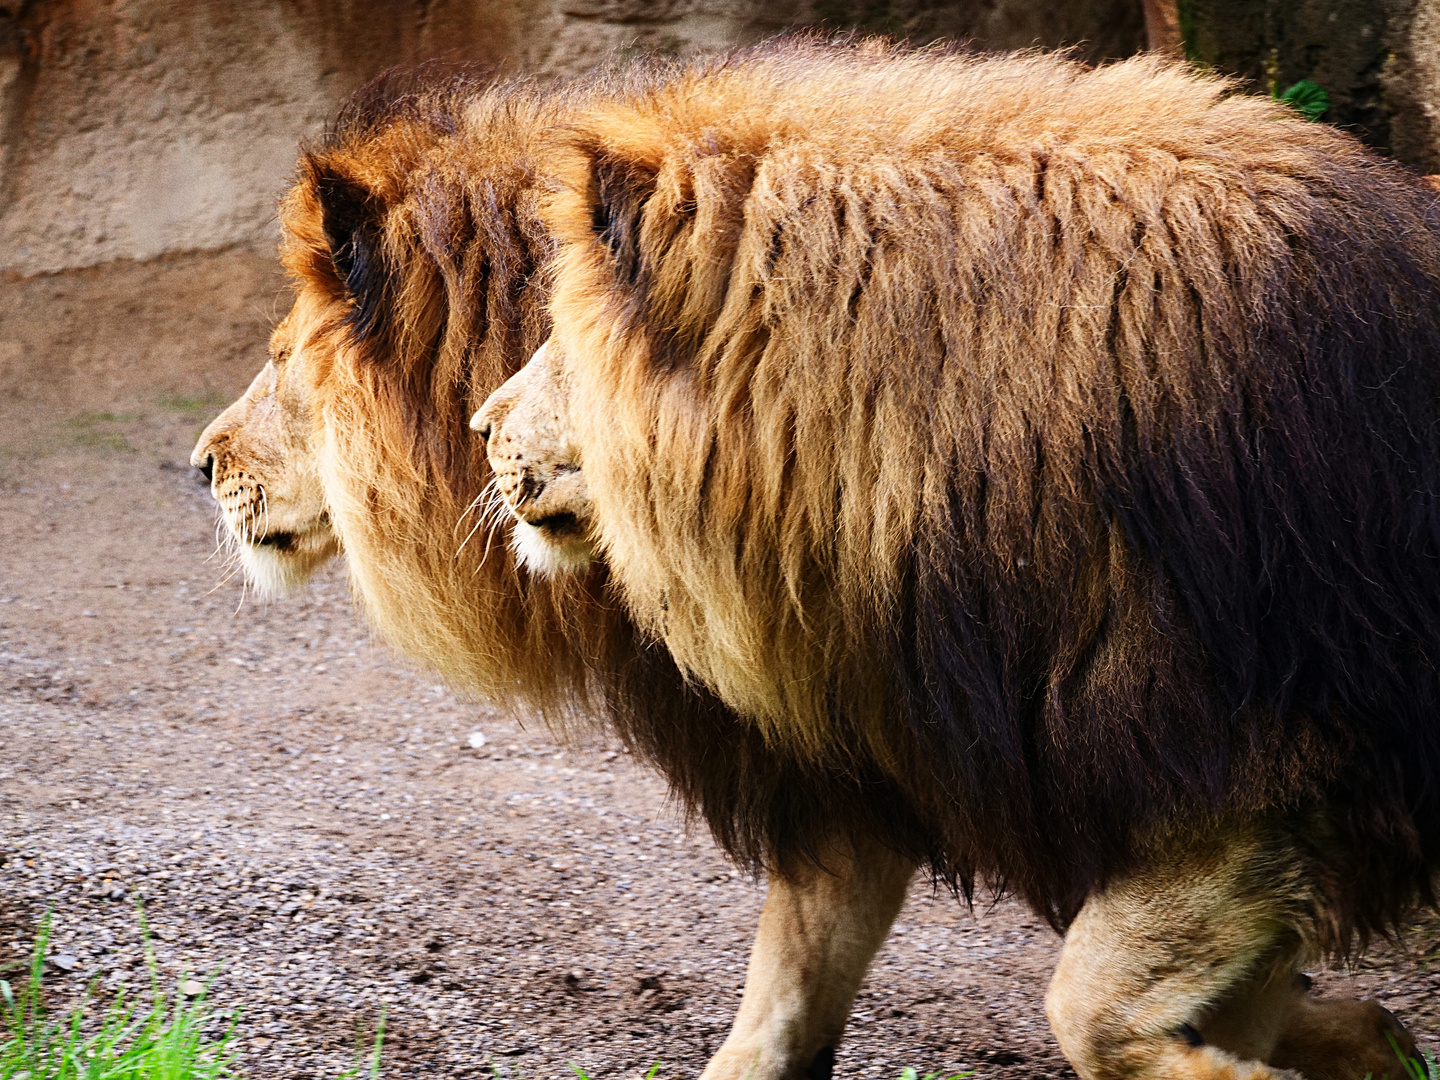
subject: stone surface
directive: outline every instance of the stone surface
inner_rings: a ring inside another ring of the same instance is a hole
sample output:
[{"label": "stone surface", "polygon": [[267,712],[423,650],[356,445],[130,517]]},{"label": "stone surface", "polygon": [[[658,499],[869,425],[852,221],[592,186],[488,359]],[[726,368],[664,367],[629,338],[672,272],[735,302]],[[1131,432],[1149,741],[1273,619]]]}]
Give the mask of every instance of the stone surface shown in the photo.
[{"label": "stone surface", "polygon": [[495,63],[508,57],[531,28],[529,12],[498,0],[407,5],[319,0],[258,0],[254,3],[58,0],[0,7],[0,133],[4,153],[0,184],[0,269],[30,274],[98,263],[118,258],[147,259],[165,253],[271,241],[275,204],[301,138],[319,136],[341,97],[386,66],[464,48],[468,56]]},{"label": "stone surface", "polygon": [[475,60],[548,76],[568,75],[643,50],[682,54],[745,43],[794,27],[855,28],[927,41],[946,36],[996,48],[1084,43],[1083,54],[1096,58],[1131,54],[1142,42],[1140,0],[950,0],[946,2],[848,0],[434,0],[415,4],[358,0],[138,0],[0,0],[0,272],[27,275],[179,252],[274,244],[274,209],[301,140],[319,136],[345,95],[387,67],[437,56]]},{"label": "stone surface", "polygon": [[1398,157],[1422,168],[1429,173],[1440,173],[1440,0],[1417,0],[1409,8],[1393,36],[1394,48],[1386,60],[1381,76],[1382,90],[1391,108],[1390,150]]}]

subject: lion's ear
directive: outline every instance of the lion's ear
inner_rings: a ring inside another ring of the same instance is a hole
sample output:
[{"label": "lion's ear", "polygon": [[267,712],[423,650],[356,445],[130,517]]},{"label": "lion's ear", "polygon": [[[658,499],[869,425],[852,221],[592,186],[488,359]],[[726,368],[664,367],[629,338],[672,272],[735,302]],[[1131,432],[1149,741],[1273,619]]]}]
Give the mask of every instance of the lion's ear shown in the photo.
[{"label": "lion's ear", "polygon": [[353,303],[348,321],[357,340],[367,340],[378,328],[385,314],[389,276],[382,250],[383,208],[371,193],[352,179],[331,171],[322,171],[316,179],[316,190],[321,210],[323,232],[336,277]]},{"label": "lion's ear", "polygon": [[654,169],[630,159],[617,156],[597,147],[590,150],[592,186],[591,222],[594,232],[611,254],[618,280],[629,287],[640,283],[643,270],[640,243],[641,220],[645,205],[655,191],[656,173]]}]

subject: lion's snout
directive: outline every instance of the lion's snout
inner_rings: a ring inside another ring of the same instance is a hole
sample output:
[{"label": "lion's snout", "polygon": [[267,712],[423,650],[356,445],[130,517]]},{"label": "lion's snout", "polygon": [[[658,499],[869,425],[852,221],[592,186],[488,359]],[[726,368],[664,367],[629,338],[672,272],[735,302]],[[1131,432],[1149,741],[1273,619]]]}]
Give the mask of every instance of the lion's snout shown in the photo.
[{"label": "lion's snout", "polygon": [[191,454],[190,463],[206,478],[236,555],[256,589],[265,595],[281,595],[302,586],[318,568],[339,552],[339,542],[332,525],[308,438],[308,415],[290,380],[282,380],[273,361],[256,376],[248,390],[205,428]]},{"label": "lion's snout", "polygon": [[487,457],[492,470],[494,490],[517,520],[514,531],[514,547],[526,566],[546,572],[580,568],[592,559],[590,536],[591,503],[584,473],[566,429],[564,392],[550,365],[547,342],[522,369],[496,390],[473,416],[469,425],[486,443]]},{"label": "lion's snout", "polygon": [[536,527],[544,527],[559,519],[578,519],[588,512],[589,501],[583,472],[576,463],[566,460],[553,460],[529,444],[525,433],[503,428],[494,432],[487,442],[487,453],[494,476],[494,488],[518,518]]}]

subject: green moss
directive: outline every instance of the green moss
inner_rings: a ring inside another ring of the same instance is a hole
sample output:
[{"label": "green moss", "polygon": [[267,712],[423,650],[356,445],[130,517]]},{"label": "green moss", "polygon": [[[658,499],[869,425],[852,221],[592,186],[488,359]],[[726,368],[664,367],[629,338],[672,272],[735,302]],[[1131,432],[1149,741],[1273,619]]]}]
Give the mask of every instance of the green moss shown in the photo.
[{"label": "green moss", "polygon": [[162,395],[157,402],[168,411],[190,418],[208,418],[223,409],[230,402],[227,397],[213,390],[208,390],[198,395],[179,393],[169,393]]},{"label": "green moss", "polygon": [[71,418],[65,424],[71,445],[103,451],[130,453],[136,451],[121,432],[114,430],[109,426],[133,422],[137,418],[131,414],[107,412],[85,412]]}]

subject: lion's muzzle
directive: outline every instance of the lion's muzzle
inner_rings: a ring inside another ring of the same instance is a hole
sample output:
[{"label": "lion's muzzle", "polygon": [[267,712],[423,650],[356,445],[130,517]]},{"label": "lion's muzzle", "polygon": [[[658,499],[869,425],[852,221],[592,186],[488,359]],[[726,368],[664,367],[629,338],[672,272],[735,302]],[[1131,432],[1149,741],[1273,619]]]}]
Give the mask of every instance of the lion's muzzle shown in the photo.
[{"label": "lion's muzzle", "polygon": [[267,595],[280,595],[298,588],[339,549],[308,438],[308,415],[292,384],[297,380],[283,378],[273,362],[261,370],[245,394],[213,421],[201,435],[189,460],[207,479],[235,552],[256,590]]},{"label": "lion's muzzle", "polygon": [[566,431],[564,386],[555,377],[547,342],[522,369],[496,390],[471,419],[471,427],[486,441],[488,459],[493,472],[493,489],[516,520],[513,535],[514,549],[526,565],[539,572],[554,573],[583,568],[593,557],[590,529],[592,507],[585,478]]}]

